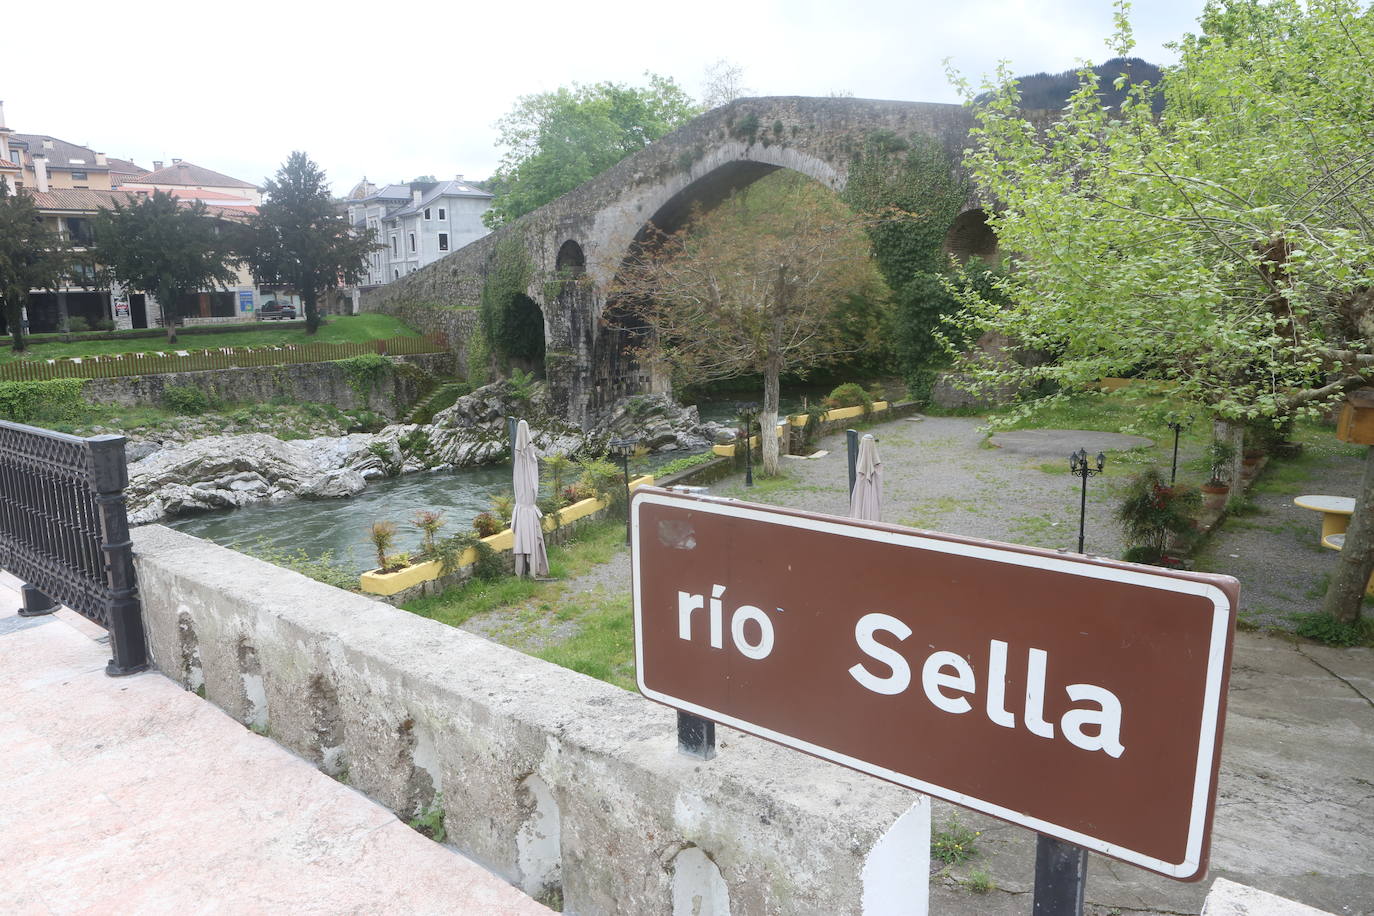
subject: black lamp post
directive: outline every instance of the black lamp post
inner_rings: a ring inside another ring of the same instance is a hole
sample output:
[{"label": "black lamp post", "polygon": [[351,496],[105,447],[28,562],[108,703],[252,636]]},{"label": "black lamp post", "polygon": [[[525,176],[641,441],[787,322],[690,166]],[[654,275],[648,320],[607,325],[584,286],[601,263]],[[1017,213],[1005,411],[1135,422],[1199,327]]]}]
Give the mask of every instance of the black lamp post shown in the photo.
[{"label": "black lamp post", "polygon": [[630,484],[629,462],[638,444],[638,438],[614,438],[609,444],[611,455],[620,461],[624,475],[625,497],[626,527],[626,542],[628,546],[631,542]]},{"label": "black lamp post", "polygon": [[1176,483],[1176,478],[1178,451],[1180,435],[1182,430],[1191,426],[1194,418],[1190,416],[1166,423],[1167,427],[1172,430],[1174,434],[1173,451],[1171,471],[1171,487]]},{"label": "black lamp post", "polygon": [[753,426],[760,410],[760,405],[755,402],[742,402],[737,405],[740,421],[743,427],[743,435],[746,457],[746,476],[745,485],[748,489],[753,486],[752,469],[752,447],[751,442]]},{"label": "black lamp post", "polygon": [[1084,449],[1080,449],[1070,455],[1070,464],[1071,472],[1082,479],[1080,510],[1080,525],[1078,541],[1078,553],[1084,553],[1085,531],[1086,491],[1088,478],[1102,472],[1105,465],[1105,455],[1099,451],[1096,457],[1096,467],[1091,466],[1089,457]]}]

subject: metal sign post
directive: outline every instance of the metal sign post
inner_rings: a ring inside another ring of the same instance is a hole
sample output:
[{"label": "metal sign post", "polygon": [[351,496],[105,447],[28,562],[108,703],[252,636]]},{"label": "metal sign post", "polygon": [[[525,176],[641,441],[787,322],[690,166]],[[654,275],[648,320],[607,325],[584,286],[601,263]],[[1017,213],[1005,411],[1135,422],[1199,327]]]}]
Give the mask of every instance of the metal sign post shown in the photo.
[{"label": "metal sign post", "polygon": [[[795,510],[639,488],[631,503],[636,678],[643,695],[677,710],[679,748],[707,757],[712,723],[720,723],[993,816],[1043,835],[1037,865],[1036,913],[1078,914],[1089,850],[1187,882],[1205,875],[1217,781],[1238,584],[1230,577],[1155,568]],[[861,569],[865,576],[816,575],[818,570]]]},{"label": "metal sign post", "polygon": [[1080,916],[1084,906],[1088,855],[1085,849],[1043,834],[1037,834],[1033,912],[1034,916]]}]

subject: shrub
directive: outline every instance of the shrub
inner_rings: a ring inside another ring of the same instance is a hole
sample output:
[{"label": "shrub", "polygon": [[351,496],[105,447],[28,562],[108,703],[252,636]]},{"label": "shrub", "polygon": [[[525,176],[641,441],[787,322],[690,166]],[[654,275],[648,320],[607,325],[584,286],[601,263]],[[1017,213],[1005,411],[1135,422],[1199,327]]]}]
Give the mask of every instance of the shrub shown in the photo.
[{"label": "shrub", "polygon": [[67,319],[67,330],[72,333],[78,333],[90,331],[90,324],[86,318],[82,316],[72,316]]},{"label": "shrub", "polygon": [[0,418],[22,423],[74,421],[79,418],[86,404],[80,395],[86,380],[78,379],[59,379],[46,381],[0,382]]},{"label": "shrub", "polygon": [[662,466],[656,470],[655,475],[659,479],[712,461],[717,457],[713,452],[709,451],[676,459]]},{"label": "shrub", "polygon": [[562,492],[564,505],[571,505],[586,499],[597,497],[597,493],[591,486],[581,483],[577,483],[564,488]]},{"label": "shrub", "polygon": [[374,441],[367,446],[367,451],[377,459],[385,477],[395,477],[399,475],[404,463],[404,456],[398,453],[387,441]]},{"label": "shrub", "polygon": [[625,478],[622,470],[609,460],[601,457],[577,462],[583,471],[578,485],[590,489],[595,496],[606,499],[612,509],[623,506],[625,499]]},{"label": "shrub", "polygon": [[170,385],[165,388],[162,395],[163,404],[168,409],[183,415],[197,415],[210,411],[214,405],[209,395],[199,388],[191,385]]},{"label": "shrub", "polygon": [[496,516],[489,512],[481,512],[473,519],[472,526],[479,537],[488,537],[496,534],[503,530],[505,526]]},{"label": "shrub", "polygon": [[500,521],[509,526],[513,514],[515,499],[513,493],[507,492],[493,496],[491,503],[491,514],[495,515]]},{"label": "shrub", "polygon": [[394,543],[397,532],[396,524],[389,521],[378,521],[373,524],[369,530],[369,539],[375,548],[379,571],[390,572],[395,570],[391,568],[391,563],[388,552]]},{"label": "shrub", "polygon": [[421,554],[427,559],[434,559],[437,555],[436,535],[438,531],[445,523],[442,511],[421,510],[416,512],[412,519],[412,524],[422,532]]},{"label": "shrub", "polygon": [[115,322],[112,320],[105,317],[94,322],[93,326],[96,330],[104,332],[113,331],[115,328]]},{"label": "shrub", "polygon": [[328,585],[345,590],[356,591],[359,585],[359,577],[349,566],[335,560],[333,552],[327,550],[316,556],[311,556],[302,549],[291,551],[274,547],[262,539],[250,546],[237,543],[228,545],[234,549],[283,568],[291,570]]},{"label": "shrub", "polygon": [[1200,494],[1195,488],[1178,486],[1172,487],[1163,484],[1161,471],[1153,466],[1141,471],[1130,480],[1123,499],[1115,514],[1130,549],[1125,558],[1134,562],[1158,564],[1164,556],[1171,536],[1191,536],[1194,532],[1193,516],[1201,502]]},{"label": "shrub", "polygon": [[826,400],[829,406],[838,408],[853,407],[862,407],[865,417],[871,415],[873,407],[873,398],[858,383],[843,383],[834,389]]}]

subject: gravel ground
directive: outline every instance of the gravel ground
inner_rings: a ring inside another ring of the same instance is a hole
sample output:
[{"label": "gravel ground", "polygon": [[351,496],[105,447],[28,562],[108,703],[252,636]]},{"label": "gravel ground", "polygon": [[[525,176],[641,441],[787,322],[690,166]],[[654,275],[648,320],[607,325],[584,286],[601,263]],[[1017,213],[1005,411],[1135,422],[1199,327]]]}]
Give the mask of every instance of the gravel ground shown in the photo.
[{"label": "gravel ground", "polygon": [[[1082,445],[1092,452],[1103,445],[1100,433],[1059,431],[1062,458],[1052,457],[1053,446],[1036,454],[990,447],[981,417],[915,417],[874,426],[884,470],[884,520],[915,527],[1053,549],[1074,550],[1077,541],[1080,481],[1067,470],[1067,454]],[[1336,556],[1319,545],[1320,517],[1293,505],[1292,497],[1306,493],[1353,495],[1361,470],[1359,449],[1335,441],[1329,429],[1311,432],[1302,460],[1271,465],[1251,492],[1253,510],[1229,519],[1198,555],[1197,568],[1234,575],[1242,581],[1241,617],[1259,626],[1287,628],[1292,613],[1315,610]],[[713,494],[840,515],[848,513],[847,478],[843,434],[833,434],[818,445],[822,458],[785,458],[783,479],[758,479],[750,490],[738,474],[710,487]],[[1171,441],[1107,453],[1106,473],[1088,481],[1085,551],[1118,558],[1126,548],[1112,514],[1129,477],[1148,464],[1169,468]],[[545,607],[530,605],[472,619],[463,627],[530,652],[565,638],[577,628],[574,620],[551,621]],[[565,601],[584,594],[594,601],[629,590],[629,558],[625,552],[564,585],[561,596]],[[1200,448],[1185,445],[1180,454],[1180,480],[1200,480]]]}]

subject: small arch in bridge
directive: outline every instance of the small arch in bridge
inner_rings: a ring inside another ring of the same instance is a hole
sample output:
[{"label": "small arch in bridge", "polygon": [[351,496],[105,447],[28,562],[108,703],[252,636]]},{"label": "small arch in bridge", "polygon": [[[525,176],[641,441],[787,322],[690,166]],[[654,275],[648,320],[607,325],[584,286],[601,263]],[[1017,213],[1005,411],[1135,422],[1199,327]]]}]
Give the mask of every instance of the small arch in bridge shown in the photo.
[{"label": "small arch in bridge", "polygon": [[538,303],[525,294],[517,294],[512,301],[507,315],[508,329],[508,354],[514,367],[533,374],[539,378],[545,378],[545,325],[544,314]]},{"label": "small arch in bridge", "polygon": [[580,275],[585,272],[586,266],[585,255],[581,246],[577,241],[569,239],[562,244],[557,254],[556,261],[556,268],[561,274],[565,270],[574,275]]},{"label": "small arch in bridge", "polygon": [[964,211],[956,217],[946,235],[942,248],[945,254],[954,256],[964,263],[975,257],[990,262],[995,261],[998,256],[998,239],[987,221],[987,215],[981,207]]}]

